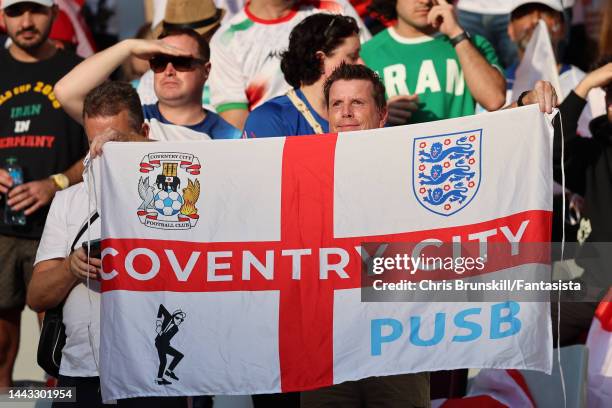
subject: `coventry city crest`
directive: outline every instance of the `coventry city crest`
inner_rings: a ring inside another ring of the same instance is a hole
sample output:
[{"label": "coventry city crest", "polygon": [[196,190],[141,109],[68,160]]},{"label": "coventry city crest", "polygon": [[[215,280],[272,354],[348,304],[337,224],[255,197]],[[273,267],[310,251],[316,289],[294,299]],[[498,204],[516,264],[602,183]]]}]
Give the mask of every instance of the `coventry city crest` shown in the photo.
[{"label": "coventry city crest", "polygon": [[186,230],[196,226],[199,217],[196,205],[200,194],[200,181],[195,177],[189,177],[199,175],[201,166],[198,158],[191,154],[172,152],[159,152],[146,155],[140,163],[140,170],[141,176],[138,182],[138,195],[142,201],[137,211],[138,219],[147,227],[170,230]]},{"label": "coventry city crest", "polygon": [[419,203],[428,210],[440,215],[447,216],[454,214],[467,206],[477,193],[480,184],[481,164],[482,129],[471,131],[449,134],[415,138],[413,150],[413,190]]}]

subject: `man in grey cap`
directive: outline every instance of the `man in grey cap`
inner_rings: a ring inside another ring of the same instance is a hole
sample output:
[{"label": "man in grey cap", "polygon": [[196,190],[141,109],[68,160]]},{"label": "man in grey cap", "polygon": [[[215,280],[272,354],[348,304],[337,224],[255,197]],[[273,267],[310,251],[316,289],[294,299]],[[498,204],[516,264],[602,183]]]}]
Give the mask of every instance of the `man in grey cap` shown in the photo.
[{"label": "man in grey cap", "polygon": [[47,38],[58,9],[51,0],[2,0],[0,17],[12,42],[9,48],[0,47],[0,167],[5,167],[7,161],[16,162],[22,169],[23,177],[0,168],[0,214],[23,211],[26,217],[0,217],[0,387],[12,386],[12,372],[19,342],[20,316],[25,304],[26,288],[32,273],[33,262],[51,201],[56,192],[80,181],[82,170],[81,160],[87,150],[87,142],[81,127],[66,115],[52,92],[54,84],[80,60],[75,55],[57,49]]}]

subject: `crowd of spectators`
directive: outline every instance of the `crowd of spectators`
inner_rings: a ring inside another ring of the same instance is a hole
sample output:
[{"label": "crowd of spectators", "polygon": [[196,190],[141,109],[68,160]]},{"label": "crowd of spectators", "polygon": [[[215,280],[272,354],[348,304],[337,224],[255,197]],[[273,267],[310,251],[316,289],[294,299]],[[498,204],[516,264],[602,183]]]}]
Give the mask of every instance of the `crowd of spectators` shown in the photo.
[{"label": "crowd of spectators", "polygon": [[[561,146],[564,142],[568,189],[555,188],[553,240],[558,239],[565,223],[585,240],[612,242],[612,1],[494,0],[170,0],[153,2],[161,19],[144,24],[131,39],[118,40],[115,33],[104,32],[112,3],[78,0],[0,0],[0,209],[3,216],[0,220],[0,387],[12,386],[12,372],[19,342],[20,315],[26,304],[41,315],[51,308],[62,307],[67,336],[59,372],[59,385],[77,387],[80,406],[102,406],[98,376],[100,260],[85,254],[83,228],[90,228],[88,236],[100,238],[100,220],[92,214],[87,204],[88,186],[82,159],[101,155],[104,142],[207,140],[297,136],[405,125],[466,116],[529,104],[539,104],[541,111],[549,113],[559,104],[562,116],[555,121],[555,178],[560,184]],[[425,373],[360,380],[310,392],[255,396],[254,406],[427,406],[437,380]],[[523,65],[529,62],[528,45],[540,26],[554,57],[553,80],[535,81],[526,92],[512,92]],[[588,329],[597,302],[561,308],[562,345],[573,344]],[[186,399],[147,399],[147,406],[186,406]],[[4,165],[14,158],[23,170],[23,184]],[[3,214],[25,212],[25,225],[12,224]],[[578,219],[561,218],[563,202],[568,201]],[[158,385],[172,382],[173,371],[159,372]],[[210,396],[197,399],[199,406],[212,406]],[[118,405],[137,406],[145,402],[125,400]],[[600,287],[610,283],[609,278],[597,283]],[[93,310],[82,307],[93,300]]]}]

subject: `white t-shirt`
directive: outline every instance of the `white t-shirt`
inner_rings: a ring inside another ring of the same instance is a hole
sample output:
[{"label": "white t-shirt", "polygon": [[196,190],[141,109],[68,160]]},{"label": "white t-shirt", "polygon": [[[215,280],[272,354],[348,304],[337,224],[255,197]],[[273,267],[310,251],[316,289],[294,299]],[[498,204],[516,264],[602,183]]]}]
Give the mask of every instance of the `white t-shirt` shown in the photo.
[{"label": "white t-shirt", "polygon": [[137,92],[139,96],[140,100],[143,105],[153,104],[157,102],[158,100],[154,90],[154,76],[153,71],[149,69],[142,75],[138,81]]},{"label": "white t-shirt", "polygon": [[217,112],[235,109],[251,109],[272,98],[286,93],[291,87],[285,81],[280,66],[280,54],[288,48],[290,31],[300,22],[309,15],[321,12],[328,12],[348,15],[356,19],[360,28],[362,43],[372,37],[353,7],[343,1],[333,0],[323,0],[315,4],[302,4],[285,17],[277,20],[261,20],[250,13],[246,7],[215,33],[211,41],[211,73],[208,81],[211,91],[211,101]]},{"label": "white t-shirt", "polygon": [[459,0],[457,4],[458,9],[474,13],[491,15],[492,14],[507,14],[511,12],[514,7],[514,0]]},{"label": "white t-shirt", "polygon": [[[513,0],[459,0],[457,4],[457,9],[475,13],[488,15],[509,14],[514,8],[517,3]],[[563,7],[567,9],[573,7],[575,0],[563,0]],[[560,5],[562,0],[557,0]]]},{"label": "white t-shirt", "polygon": [[[66,376],[83,377],[99,376],[97,363],[99,355],[100,323],[100,286],[98,281],[90,280],[88,289],[85,282],[78,283],[68,295],[63,308],[63,320],[66,330],[66,343],[62,351],[62,359],[59,373]],[[72,251],[71,246],[82,226],[86,224],[94,210],[88,211],[88,195],[85,183],[81,182],[57,193],[52,202],[46,221],[44,230],[36,256],[35,265],[43,261],[59,258],[66,258]],[[101,234],[99,217],[82,236],[74,248],[79,248],[84,241],[100,238]]]}]

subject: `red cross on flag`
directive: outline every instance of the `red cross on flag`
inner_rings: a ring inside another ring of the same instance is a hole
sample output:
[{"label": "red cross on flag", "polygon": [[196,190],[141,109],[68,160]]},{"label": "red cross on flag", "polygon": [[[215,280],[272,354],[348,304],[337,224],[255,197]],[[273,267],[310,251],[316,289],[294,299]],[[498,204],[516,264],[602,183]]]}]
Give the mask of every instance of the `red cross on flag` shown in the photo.
[{"label": "red cross on flag", "polygon": [[[334,135],[262,139],[164,143],[114,143],[107,145],[94,173],[100,181],[103,253],[100,370],[104,400],[141,396],[271,393],[311,389],[365,377],[465,367],[523,368],[550,371],[552,358],[549,307],[545,302],[361,302],[361,262],[378,255],[362,253],[366,242],[416,243],[469,242],[485,245],[493,243],[546,242],[550,239],[552,184],[552,128],[534,106],[512,110],[418,125]],[[516,278],[530,268],[547,270],[549,266],[535,257],[505,264],[493,262],[485,272],[492,277]]]}]

